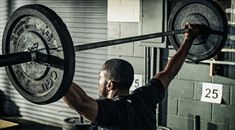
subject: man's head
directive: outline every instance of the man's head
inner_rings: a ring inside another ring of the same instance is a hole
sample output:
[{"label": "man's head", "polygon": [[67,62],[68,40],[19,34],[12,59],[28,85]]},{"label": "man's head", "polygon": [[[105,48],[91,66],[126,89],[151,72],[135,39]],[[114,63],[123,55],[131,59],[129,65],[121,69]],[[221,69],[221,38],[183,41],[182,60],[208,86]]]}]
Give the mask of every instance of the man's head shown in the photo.
[{"label": "man's head", "polygon": [[131,64],[126,61],[119,59],[109,59],[111,60],[107,60],[102,67],[100,72],[99,87],[99,91],[101,95],[102,96],[106,97],[107,96],[107,92],[112,89],[117,89],[121,91],[129,91],[129,89],[132,84],[134,77],[134,70]]}]

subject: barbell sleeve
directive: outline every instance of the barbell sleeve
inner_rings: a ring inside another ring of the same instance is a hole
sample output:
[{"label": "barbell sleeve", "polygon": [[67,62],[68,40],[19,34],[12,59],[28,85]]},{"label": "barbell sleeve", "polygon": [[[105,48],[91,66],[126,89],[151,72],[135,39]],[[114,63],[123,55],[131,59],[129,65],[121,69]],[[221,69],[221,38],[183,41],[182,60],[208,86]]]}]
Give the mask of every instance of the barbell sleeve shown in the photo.
[{"label": "barbell sleeve", "polygon": [[29,62],[32,60],[31,57],[31,53],[27,51],[23,52],[20,52],[8,54],[0,55],[0,67],[12,65],[18,64],[22,63]]},{"label": "barbell sleeve", "polygon": [[29,62],[33,62],[41,64],[49,65],[50,66],[54,66],[52,67],[63,69],[61,65],[62,64],[64,63],[64,60],[58,57],[51,55],[44,54],[36,51],[33,52],[27,51],[23,52],[19,52],[8,54],[0,55],[0,67],[8,66],[13,65]]},{"label": "barbell sleeve", "polygon": [[86,44],[74,46],[75,51],[80,51],[85,50],[98,48],[103,47],[109,46],[116,45],[124,43],[139,41],[149,39],[161,37],[166,36],[178,34],[181,34],[189,31],[189,29],[179,29],[181,30],[176,30],[164,32],[148,34],[144,35],[130,37],[118,39],[103,41],[97,42]]}]

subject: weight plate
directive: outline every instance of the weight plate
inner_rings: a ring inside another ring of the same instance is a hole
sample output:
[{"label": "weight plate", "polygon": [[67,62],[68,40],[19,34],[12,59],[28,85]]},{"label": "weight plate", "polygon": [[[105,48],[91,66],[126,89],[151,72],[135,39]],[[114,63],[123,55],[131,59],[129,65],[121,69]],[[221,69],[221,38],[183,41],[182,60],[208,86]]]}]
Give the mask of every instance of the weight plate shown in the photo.
[{"label": "weight plate", "polygon": [[[31,62],[9,66],[5,67],[10,80],[15,88],[23,97],[31,102],[38,104],[47,104],[58,100],[67,92],[70,85],[73,79],[74,72],[75,68],[75,54],[72,40],[70,35],[65,25],[62,20],[55,12],[48,8],[42,5],[33,4],[35,5],[26,5],[21,7],[14,11],[6,25],[3,36],[3,54],[8,54],[17,52],[28,51],[37,51],[47,56],[48,62],[53,62],[52,57],[56,57],[63,60],[63,62],[52,63],[59,67],[54,67],[47,64],[49,63],[41,64]],[[55,48],[61,48],[57,50]]]},{"label": "weight plate", "polygon": [[[211,29],[211,30],[215,30],[210,33],[209,34],[208,32],[206,37],[205,35],[201,37],[199,36],[195,39],[187,57],[189,59],[195,61],[199,61],[203,60],[208,59],[214,56],[221,50],[225,43],[227,39],[228,31],[228,23],[224,12],[217,3],[211,0],[183,0],[175,6],[169,17],[168,24],[168,30],[177,30],[182,29],[186,23],[197,24],[205,25]],[[168,36],[170,42],[177,51],[182,42],[184,37],[183,34],[178,34],[176,35]],[[214,31],[218,31],[220,33],[215,33]]]}]

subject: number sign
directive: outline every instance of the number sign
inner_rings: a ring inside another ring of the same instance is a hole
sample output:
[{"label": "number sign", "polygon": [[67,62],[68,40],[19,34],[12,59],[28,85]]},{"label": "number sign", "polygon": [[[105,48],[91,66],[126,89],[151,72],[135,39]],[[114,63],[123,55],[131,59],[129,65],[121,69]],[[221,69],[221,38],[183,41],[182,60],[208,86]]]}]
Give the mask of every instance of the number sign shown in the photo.
[{"label": "number sign", "polygon": [[132,91],[139,87],[141,87],[143,84],[143,76],[139,74],[135,74],[134,76],[134,80],[130,89],[130,91]]},{"label": "number sign", "polygon": [[207,102],[216,103],[220,104],[222,99],[222,84],[217,84],[207,83],[203,83],[202,88],[202,89],[201,101]]}]

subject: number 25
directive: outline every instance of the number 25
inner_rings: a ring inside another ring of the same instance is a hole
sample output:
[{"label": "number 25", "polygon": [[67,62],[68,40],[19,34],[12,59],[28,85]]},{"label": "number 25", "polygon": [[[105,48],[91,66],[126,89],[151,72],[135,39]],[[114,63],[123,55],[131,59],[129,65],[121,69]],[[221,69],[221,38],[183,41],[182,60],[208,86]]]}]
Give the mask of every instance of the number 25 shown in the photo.
[{"label": "number 25", "polygon": [[[212,97],[214,99],[218,98],[218,94],[217,91],[219,90],[215,89],[212,89],[212,90],[208,88],[205,90],[208,92],[205,96],[205,97],[210,98]],[[212,96],[211,97],[211,95],[212,95]]]}]

